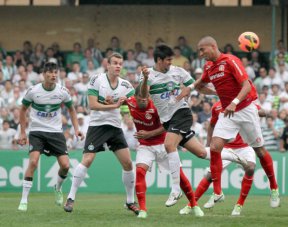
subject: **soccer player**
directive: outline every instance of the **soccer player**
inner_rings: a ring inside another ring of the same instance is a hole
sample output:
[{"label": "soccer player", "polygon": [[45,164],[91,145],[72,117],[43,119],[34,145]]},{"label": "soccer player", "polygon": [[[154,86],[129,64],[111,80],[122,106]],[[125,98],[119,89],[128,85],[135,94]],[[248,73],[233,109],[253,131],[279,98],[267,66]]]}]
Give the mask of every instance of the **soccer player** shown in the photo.
[{"label": "soccer player", "polygon": [[210,81],[214,86],[222,104],[223,112],[219,114],[219,119],[216,124],[214,129],[210,146],[211,156],[210,166],[214,190],[214,198],[215,202],[222,200],[223,194],[221,188],[221,177],[222,167],[221,152],[224,146],[230,139],[234,139],[238,133],[247,144],[253,148],[260,160],[260,162],[270,182],[271,195],[270,202],[270,207],[278,207],[280,203],[278,188],[273,167],[273,161],[270,155],[263,145],[264,143],[261,131],[260,122],[256,105],[252,103],[257,97],[256,90],[254,86],[249,80],[246,72],[240,60],[233,55],[220,53],[216,40],[210,36],[206,36],[199,41],[198,46],[199,56],[207,61],[204,67],[204,71],[201,78],[195,82],[195,88],[199,90],[206,86]]},{"label": "soccer player", "polygon": [[121,117],[119,108],[126,99],[134,95],[135,90],[129,82],[119,77],[123,64],[123,57],[118,53],[113,53],[108,57],[107,74],[105,73],[97,74],[91,78],[88,88],[88,94],[89,106],[91,111],[90,116],[90,122],[85,142],[82,160],[76,168],[73,177],[71,188],[64,209],[67,212],[72,212],[77,190],[82,182],[97,153],[105,150],[103,145],[107,142],[109,149],[113,151],[123,168],[122,179],[125,186],[127,196],[126,203],[127,208],[137,214],[139,210],[135,204],[134,197],[134,186],[135,188],[134,176],[130,152],[121,127]]},{"label": "soccer player", "polygon": [[[247,161],[247,165],[242,165],[245,171],[245,175],[243,177],[241,189],[240,193],[239,198],[232,212],[231,216],[239,216],[241,213],[246,197],[247,197],[252,185],[254,172],[256,164],[256,158],[254,150],[244,142],[239,134],[237,134],[236,139],[233,141],[225,145],[221,153],[231,152],[231,148],[235,152],[244,157]],[[215,126],[218,120],[219,115],[222,110],[221,102],[219,101],[213,105],[212,110],[212,115],[208,129],[207,136],[207,146],[209,146],[213,132]],[[201,197],[207,190],[212,182],[211,173],[210,168],[207,173],[200,182],[195,192],[195,195],[197,202]],[[204,204],[204,208],[210,208],[214,207],[214,195],[212,195],[208,201],[208,202]],[[189,203],[187,206],[180,210],[180,214],[187,214],[191,213],[191,206]],[[223,160],[222,163],[224,169],[231,164],[231,161]],[[224,201],[224,195],[219,201]]]},{"label": "soccer player", "polygon": [[67,89],[58,84],[56,84],[58,75],[58,68],[56,64],[50,62],[46,62],[43,71],[44,81],[29,88],[24,97],[22,102],[22,106],[20,112],[20,120],[21,134],[18,142],[21,146],[27,144],[26,127],[26,114],[29,107],[31,104],[30,121],[29,146],[29,164],[24,176],[22,196],[18,210],[23,211],[27,211],[28,197],[33,181],[33,175],[37,167],[39,159],[41,154],[56,156],[60,168],[58,172],[57,184],[55,186],[55,201],[57,205],[62,205],[63,199],[61,188],[63,182],[67,176],[69,169],[69,161],[65,138],[62,129],[61,104],[64,103],[70,114],[72,123],[77,137],[84,139],[82,132],[79,131],[76,112],[72,104],[72,99]]},{"label": "soccer player", "polygon": [[[139,85],[136,89],[135,96],[128,99],[127,102],[130,112],[136,127],[137,133],[136,131],[135,136],[141,145],[137,148],[136,163],[136,193],[140,209],[138,216],[140,218],[147,218],[146,199],[146,179],[145,181],[146,172],[151,169],[153,161],[155,160],[161,170],[165,170],[170,172],[167,154],[164,146],[165,134],[165,130],[161,124],[157,110],[153,104],[152,100],[147,97],[142,97],[140,94],[140,88]],[[189,181],[185,175],[181,167],[180,168],[180,185],[186,196],[190,202],[191,206],[190,210],[195,214],[193,215],[200,217],[204,215],[203,211],[200,208],[195,200],[194,192]],[[178,200],[174,200],[172,203],[169,203],[165,206],[173,206]]]},{"label": "soccer player", "polygon": [[[183,98],[186,94],[186,91],[194,88],[194,79],[182,68],[170,65],[173,57],[173,52],[171,48],[163,44],[156,47],[154,53],[155,66],[151,68],[142,67],[142,71],[143,79],[141,83],[141,96],[146,98],[150,92],[150,94],[154,104],[157,109],[161,122],[167,132],[166,134],[164,143],[165,149],[168,154],[169,167],[170,169],[173,183],[171,193],[166,204],[172,203],[180,198],[182,194],[180,187],[180,160],[177,148],[178,145],[185,147],[190,152],[201,158],[206,158],[207,154],[205,148],[194,136],[195,132],[191,130],[192,122],[192,114],[188,104]],[[216,92],[203,86],[200,90],[206,94],[216,94]],[[180,87],[183,83],[183,86],[188,88],[181,91]]]}]

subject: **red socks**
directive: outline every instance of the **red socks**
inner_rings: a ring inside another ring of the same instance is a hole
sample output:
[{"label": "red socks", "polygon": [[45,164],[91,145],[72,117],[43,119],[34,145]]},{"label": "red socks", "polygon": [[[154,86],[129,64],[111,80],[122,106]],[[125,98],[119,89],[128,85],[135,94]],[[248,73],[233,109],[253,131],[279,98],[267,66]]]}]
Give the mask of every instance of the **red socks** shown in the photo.
[{"label": "red socks", "polygon": [[136,194],[138,201],[140,209],[141,210],[147,210],[146,207],[146,190],[147,190],[145,177],[146,175],[146,170],[140,167],[137,167],[136,170],[136,184],[135,186]]},{"label": "red socks", "polygon": [[270,189],[277,189],[278,187],[275,177],[273,166],[273,161],[271,156],[267,150],[264,156],[260,158],[259,158],[261,165],[265,172],[269,180],[270,184]]},{"label": "red socks", "polygon": [[201,197],[207,190],[209,187],[211,183],[212,182],[208,181],[204,176],[203,178],[200,182],[196,189],[195,194],[195,198],[197,202]]},{"label": "red socks", "polygon": [[189,181],[185,175],[181,167],[180,168],[180,186],[182,190],[185,194],[188,200],[189,200],[189,204],[191,207],[198,206],[197,201],[195,199],[195,195],[193,191],[192,187]]},{"label": "red socks", "polygon": [[253,176],[249,176],[245,174],[243,177],[241,189],[239,198],[237,202],[237,204],[244,206],[242,205],[244,204],[246,197],[247,197],[252,185],[253,180]]},{"label": "red socks", "polygon": [[222,165],[221,152],[212,151],[211,149],[211,157],[210,166],[212,179],[213,183],[214,193],[218,195],[220,195],[222,191],[221,186],[221,181]]}]

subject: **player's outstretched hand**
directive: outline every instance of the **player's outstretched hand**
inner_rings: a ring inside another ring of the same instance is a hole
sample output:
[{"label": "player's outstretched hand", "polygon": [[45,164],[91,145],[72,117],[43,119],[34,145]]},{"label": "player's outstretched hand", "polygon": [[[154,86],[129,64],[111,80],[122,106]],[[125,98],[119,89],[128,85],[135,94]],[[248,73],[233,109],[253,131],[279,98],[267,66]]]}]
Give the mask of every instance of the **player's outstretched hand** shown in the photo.
[{"label": "player's outstretched hand", "polygon": [[80,131],[75,131],[75,136],[77,137],[77,141],[80,137],[81,142],[85,137],[84,134]]},{"label": "player's outstretched hand", "polygon": [[183,86],[182,86],[180,94],[176,97],[176,101],[178,101],[178,102],[183,98],[188,97],[190,96],[191,88]]},{"label": "player's outstretched hand", "polygon": [[149,73],[150,73],[147,67],[145,66],[143,66],[142,69],[142,73],[143,77],[147,79],[149,77]]},{"label": "player's outstretched hand", "polygon": [[17,141],[18,144],[22,146],[25,145],[26,145],[27,141],[27,138],[26,133],[21,133],[20,137]]},{"label": "player's outstretched hand", "polygon": [[224,112],[224,117],[227,117],[228,115],[229,118],[234,116],[235,108],[236,110],[236,106],[232,101],[226,108]]}]

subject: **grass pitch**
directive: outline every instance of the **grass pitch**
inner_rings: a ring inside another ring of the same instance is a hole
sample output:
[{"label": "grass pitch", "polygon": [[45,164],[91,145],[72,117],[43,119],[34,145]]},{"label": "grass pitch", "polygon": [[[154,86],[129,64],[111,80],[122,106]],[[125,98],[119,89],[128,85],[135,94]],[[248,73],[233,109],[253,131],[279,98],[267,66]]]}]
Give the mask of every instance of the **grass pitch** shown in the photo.
[{"label": "grass pitch", "polygon": [[[210,227],[225,226],[229,227],[238,226],[248,227],[253,226],[267,226],[276,227],[287,226],[288,220],[287,197],[281,197],[281,207],[273,209],[269,207],[269,196],[256,196],[250,195],[247,200],[240,217],[230,217],[234,204],[237,200],[237,196],[231,196],[227,195],[224,203],[220,203],[210,210],[203,209],[205,216],[201,218],[197,218],[191,215],[187,215],[183,216],[179,215],[179,210],[185,206],[187,201],[184,196],[174,207],[166,208],[164,204],[169,195],[147,195],[148,219],[140,220],[130,211],[124,209],[125,195],[105,194],[96,194],[78,193],[73,212],[69,213],[64,212],[63,208],[54,204],[54,193],[31,193],[29,197],[28,211],[24,212],[16,211],[21,197],[21,193],[0,193],[0,226],[15,226],[19,227],[32,226],[67,226],[71,227],[102,226],[132,227],[150,226],[164,227],[171,226],[199,226]],[[209,196],[204,196],[201,200],[199,204],[202,208]]]}]

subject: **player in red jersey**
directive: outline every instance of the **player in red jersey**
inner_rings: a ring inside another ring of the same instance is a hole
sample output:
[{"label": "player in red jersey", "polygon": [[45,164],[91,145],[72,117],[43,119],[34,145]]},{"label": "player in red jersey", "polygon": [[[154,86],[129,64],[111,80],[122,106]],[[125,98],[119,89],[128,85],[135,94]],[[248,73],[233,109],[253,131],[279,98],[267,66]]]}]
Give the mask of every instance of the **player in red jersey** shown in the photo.
[{"label": "player in red jersey", "polygon": [[223,195],[221,188],[221,177],[222,167],[221,152],[224,146],[230,139],[234,139],[239,132],[244,141],[248,143],[253,148],[260,160],[260,162],[270,182],[271,195],[270,202],[270,207],[278,207],[280,203],[278,188],[273,167],[273,161],[271,156],[263,146],[264,142],[261,130],[259,118],[256,106],[252,102],[258,97],[254,86],[249,80],[246,72],[240,60],[233,55],[220,53],[216,40],[210,36],[206,36],[199,41],[198,46],[199,56],[208,60],[204,67],[204,71],[201,78],[195,82],[195,88],[200,91],[207,83],[211,82],[214,86],[222,104],[223,112],[219,114],[219,119],[215,127],[210,145],[211,157],[210,167],[213,181],[214,193],[214,198],[215,202],[222,199]]},{"label": "player in red jersey", "polygon": [[[228,152],[229,153],[231,149],[239,155],[244,157],[247,161],[247,165],[243,166],[245,173],[243,177],[241,189],[239,197],[237,202],[231,214],[231,215],[236,216],[240,216],[243,205],[252,185],[254,172],[256,164],[256,157],[253,148],[244,143],[240,135],[238,133],[234,141],[233,141],[225,145],[222,151],[222,153]],[[219,115],[222,110],[222,106],[220,100],[213,105],[212,110],[212,115],[208,129],[207,136],[207,146],[209,146],[212,136],[214,128],[218,120]],[[201,197],[207,190],[212,182],[211,173],[210,168],[207,173],[200,182],[195,192],[195,195],[197,202]],[[210,208],[214,207],[214,196],[212,195],[208,201],[208,202],[204,204],[204,208]],[[180,214],[189,214],[191,211],[191,206],[189,203],[187,206],[180,210]],[[223,168],[226,168],[232,161],[223,160],[222,162]],[[224,200],[223,196],[219,202]]]},{"label": "player in red jersey", "polygon": [[[136,194],[140,208],[140,211],[138,215],[139,218],[147,218],[146,199],[146,190],[147,190],[145,177],[147,172],[152,166],[152,161],[156,161],[160,169],[165,170],[170,172],[168,157],[164,146],[165,134],[166,136],[165,130],[160,122],[157,110],[154,105],[151,99],[145,97],[141,97],[140,92],[140,87],[136,87],[135,96],[130,98],[126,101],[137,130],[135,136],[138,140],[140,144],[137,149],[136,162]],[[196,202],[193,190],[189,181],[185,175],[181,167],[180,168],[180,186],[183,191],[190,202],[191,206],[191,211],[197,216],[203,216],[204,214]],[[169,206],[173,205],[178,201],[175,200],[174,204],[169,204]]]}]

